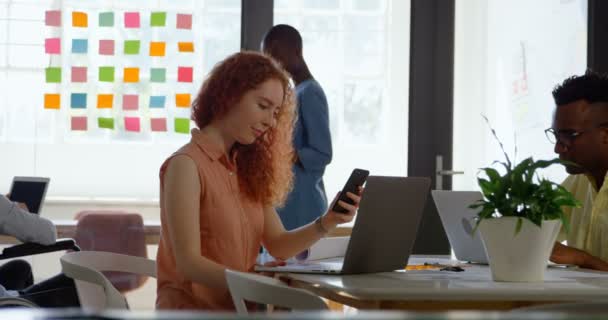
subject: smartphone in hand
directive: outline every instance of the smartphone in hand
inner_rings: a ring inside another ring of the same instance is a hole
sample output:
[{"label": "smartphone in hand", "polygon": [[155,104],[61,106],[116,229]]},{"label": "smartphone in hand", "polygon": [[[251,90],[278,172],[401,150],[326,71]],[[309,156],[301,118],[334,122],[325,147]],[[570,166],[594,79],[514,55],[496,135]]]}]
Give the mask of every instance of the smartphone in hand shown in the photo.
[{"label": "smartphone in hand", "polygon": [[369,174],[368,170],[361,169],[356,168],[352,172],[333,207],[331,210],[340,213],[346,213],[349,211],[345,209],[338,203],[340,200],[350,204],[354,204],[353,200],[347,196],[347,192],[357,194],[359,187],[363,186]]}]

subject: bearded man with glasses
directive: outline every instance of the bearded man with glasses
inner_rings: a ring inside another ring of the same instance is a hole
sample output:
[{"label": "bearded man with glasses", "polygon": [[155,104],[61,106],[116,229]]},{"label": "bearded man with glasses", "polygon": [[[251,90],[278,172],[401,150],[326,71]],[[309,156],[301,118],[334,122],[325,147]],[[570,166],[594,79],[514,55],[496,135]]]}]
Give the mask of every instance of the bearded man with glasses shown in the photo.
[{"label": "bearded man with glasses", "polygon": [[[572,264],[587,268],[608,271],[608,183],[604,183],[608,172],[608,76],[589,71],[585,75],[570,77],[552,91],[556,106],[553,118],[552,127],[544,131],[548,139],[555,144],[554,150],[565,162],[566,171],[570,174],[562,185],[574,195],[584,205],[580,208],[564,207],[564,212],[570,224],[570,230],[567,234],[563,226],[550,258],[554,263]],[[560,244],[566,239],[567,245]]]}]

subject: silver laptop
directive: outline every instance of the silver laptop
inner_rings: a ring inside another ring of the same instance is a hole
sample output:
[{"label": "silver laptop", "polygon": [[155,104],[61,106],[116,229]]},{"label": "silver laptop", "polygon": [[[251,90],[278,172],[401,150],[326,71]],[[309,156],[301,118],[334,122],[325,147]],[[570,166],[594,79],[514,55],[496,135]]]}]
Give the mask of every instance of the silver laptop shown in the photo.
[{"label": "silver laptop", "polygon": [[488,260],[485,251],[481,237],[478,231],[473,235],[475,224],[474,216],[475,218],[480,209],[472,209],[468,207],[482,198],[482,193],[475,191],[453,191],[433,190],[431,192],[443,226],[455,255],[458,260],[463,261],[487,264]]},{"label": "silver laptop", "polygon": [[308,261],[293,263],[279,267],[269,267],[257,266],[256,271],[262,271],[306,273],[351,274],[386,272],[404,268],[407,264],[415,239],[430,187],[430,179],[414,177],[395,177],[369,176],[367,181],[356,219],[344,258],[319,262]]}]

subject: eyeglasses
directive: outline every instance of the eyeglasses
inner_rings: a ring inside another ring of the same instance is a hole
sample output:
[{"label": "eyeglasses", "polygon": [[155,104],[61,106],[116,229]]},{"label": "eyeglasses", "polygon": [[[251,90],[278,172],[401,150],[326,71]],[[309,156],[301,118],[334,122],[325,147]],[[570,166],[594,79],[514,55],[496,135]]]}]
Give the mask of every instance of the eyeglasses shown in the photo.
[{"label": "eyeglasses", "polygon": [[579,131],[571,130],[557,130],[557,131],[553,128],[549,128],[544,131],[546,136],[550,143],[554,144],[559,143],[565,147],[570,147],[576,138],[583,134],[599,128],[608,126],[608,123],[600,123],[589,129]]}]

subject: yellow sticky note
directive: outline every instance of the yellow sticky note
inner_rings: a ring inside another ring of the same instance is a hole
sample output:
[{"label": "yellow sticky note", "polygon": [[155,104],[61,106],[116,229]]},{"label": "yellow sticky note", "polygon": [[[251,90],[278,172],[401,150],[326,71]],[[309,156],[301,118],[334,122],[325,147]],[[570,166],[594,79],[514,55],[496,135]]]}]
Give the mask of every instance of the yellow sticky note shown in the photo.
[{"label": "yellow sticky note", "polygon": [[181,52],[194,52],[194,47],[193,42],[178,42],[178,51]]},{"label": "yellow sticky note", "polygon": [[149,55],[152,56],[165,56],[165,42],[150,42],[150,46]]},{"label": "yellow sticky note", "polygon": [[99,94],[97,97],[97,108],[101,109],[106,108],[112,108],[113,106],[113,94]]},{"label": "yellow sticky note", "polygon": [[124,82],[139,82],[139,68],[124,68]]},{"label": "yellow sticky note", "polygon": [[44,97],[44,108],[47,109],[60,109],[60,94],[45,94]]},{"label": "yellow sticky note", "polygon": [[72,12],[72,23],[73,27],[87,27],[88,25],[88,18],[87,13],[83,12],[78,12],[74,11],[76,12]]},{"label": "yellow sticky note", "polygon": [[175,96],[176,106],[179,107],[186,108],[190,107],[191,104],[190,99],[190,94],[176,94]]}]

